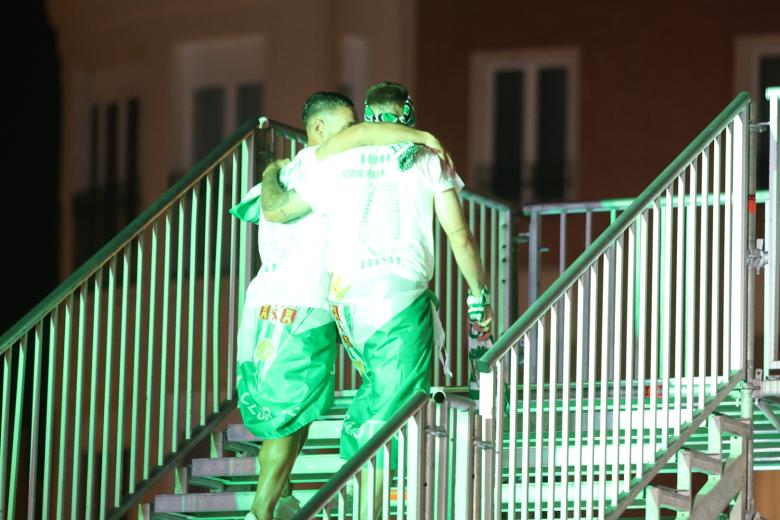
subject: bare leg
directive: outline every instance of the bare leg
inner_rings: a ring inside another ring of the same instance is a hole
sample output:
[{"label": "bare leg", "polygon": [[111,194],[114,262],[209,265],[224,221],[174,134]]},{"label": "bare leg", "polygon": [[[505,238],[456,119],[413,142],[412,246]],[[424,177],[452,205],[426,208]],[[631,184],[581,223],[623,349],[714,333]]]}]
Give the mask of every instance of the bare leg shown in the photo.
[{"label": "bare leg", "polygon": [[290,492],[289,479],[293,465],[301,447],[301,437],[305,438],[307,428],[306,428],[286,437],[263,441],[259,456],[260,466],[260,471],[256,493],[251,510],[259,520],[271,520],[278,500],[284,491]]}]

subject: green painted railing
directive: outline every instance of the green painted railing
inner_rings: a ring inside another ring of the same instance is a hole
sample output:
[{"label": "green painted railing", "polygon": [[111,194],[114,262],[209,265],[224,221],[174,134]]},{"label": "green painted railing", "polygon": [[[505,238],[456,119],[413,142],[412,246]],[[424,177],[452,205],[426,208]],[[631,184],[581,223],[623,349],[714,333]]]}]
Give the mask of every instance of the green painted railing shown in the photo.
[{"label": "green painted railing", "polygon": [[[742,93],[579,255],[480,360],[480,410],[486,423],[481,441],[492,447],[482,479],[484,507],[498,519],[506,503],[510,520],[544,508],[564,517],[574,511],[587,517],[617,518],[658,470],[656,456],[674,448],[682,426],[716,398],[735,376],[746,377],[747,314],[748,180],[748,94]],[[695,203],[716,198],[725,193],[725,206]],[[544,409],[544,403],[560,403],[563,416]],[[505,470],[511,476],[507,490],[500,481]],[[562,494],[551,492],[559,481]]]},{"label": "green painted railing", "polygon": [[[259,266],[255,244],[257,229],[228,217],[227,209],[238,202],[258,178],[262,163],[274,157],[293,157],[306,143],[302,131],[263,118],[246,122],[0,338],[0,518],[105,518],[119,518],[131,510],[163,475],[185,463],[187,456],[235,407],[235,338],[245,289]],[[512,208],[475,195],[465,194],[465,205],[485,259],[497,304],[499,329],[508,326],[514,285],[511,270]],[[454,268],[451,252],[441,255],[442,239],[437,235],[438,270],[435,286],[443,303],[443,319],[453,346],[455,378],[447,384],[467,384],[468,370],[464,336],[463,281]],[[337,391],[355,387],[358,378],[341,350],[337,373]],[[446,384],[437,363],[435,384]]]},{"label": "green painted railing", "polygon": [[66,280],[59,287],[0,338],[2,365],[2,408],[0,418],[0,517],[65,518],[119,516],[129,509],[142,493],[200,439],[208,426],[234,407],[234,358],[236,319],[250,275],[248,227],[228,218],[227,210],[252,184],[258,140],[257,121],[248,121]]}]

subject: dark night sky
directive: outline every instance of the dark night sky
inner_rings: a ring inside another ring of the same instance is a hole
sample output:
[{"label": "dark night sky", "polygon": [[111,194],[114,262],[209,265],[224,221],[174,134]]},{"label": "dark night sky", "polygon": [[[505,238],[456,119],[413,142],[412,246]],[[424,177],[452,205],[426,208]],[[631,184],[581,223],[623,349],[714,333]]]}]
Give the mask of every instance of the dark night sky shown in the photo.
[{"label": "dark night sky", "polygon": [[0,195],[0,220],[3,224],[2,251],[0,263],[0,290],[3,296],[0,317],[0,333],[4,332],[57,285],[58,243],[57,236],[59,212],[57,192],[59,168],[60,128],[60,102],[59,67],[55,36],[46,18],[42,0],[25,0],[13,3],[12,12],[6,15],[6,27],[2,38],[5,102],[1,141],[4,166]]}]

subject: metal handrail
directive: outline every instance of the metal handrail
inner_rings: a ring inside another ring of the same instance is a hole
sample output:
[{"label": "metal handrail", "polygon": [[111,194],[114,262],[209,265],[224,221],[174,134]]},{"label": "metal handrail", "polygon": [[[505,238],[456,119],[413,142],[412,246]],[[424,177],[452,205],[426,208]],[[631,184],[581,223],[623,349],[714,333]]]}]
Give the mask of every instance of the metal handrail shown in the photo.
[{"label": "metal handrail", "polygon": [[311,498],[294,518],[299,519],[307,519],[313,517],[328,504],[333,497],[348,484],[349,480],[357,475],[377,452],[385,446],[408,421],[428,403],[429,397],[427,393],[420,390],[414,394],[351,459],[347,461],[315,495]]},{"label": "metal handrail", "polygon": [[668,186],[679,174],[680,170],[687,166],[721,131],[723,126],[739,114],[750,102],[749,94],[742,92],[702,131],[630,205],[564,272],[527,310],[498,340],[494,346],[478,360],[477,367],[480,372],[488,373],[499,359],[510,350],[513,345],[523,337],[557,300],[563,297],[568,288],[572,286],[610,246],[654,200],[661,196]]},{"label": "metal handrail", "polygon": [[109,262],[112,255],[129,244],[135,236],[173,205],[180,195],[195,185],[227,156],[232,148],[245,139],[258,127],[258,119],[250,119],[245,122],[234,132],[203,159],[198,162],[181,178],[168,189],[164,194],[154,201],[112,239],[97,251],[92,257],[79,267],[46,297],[5,332],[0,337],[0,354],[6,351],[25,334],[27,333],[56,306],[63,302],[66,298],[94,275],[98,270]]},{"label": "metal handrail", "polygon": [[[568,215],[595,212],[623,211],[630,207],[638,198],[615,198],[595,201],[567,202],[531,204],[523,206],[522,212],[524,216],[529,216],[535,213],[544,216],[564,214]],[[769,190],[756,190],[756,203],[765,203],[769,198]],[[710,193],[707,197],[707,204],[711,206],[715,205],[714,196]],[[721,192],[718,203],[722,206],[726,199],[726,194]],[[701,207],[702,201],[701,194],[697,194],[695,204]],[[678,197],[672,196],[672,206],[678,205]],[[683,204],[687,206],[690,199],[690,195],[685,195]],[[661,206],[665,206],[665,201],[661,200]]]}]

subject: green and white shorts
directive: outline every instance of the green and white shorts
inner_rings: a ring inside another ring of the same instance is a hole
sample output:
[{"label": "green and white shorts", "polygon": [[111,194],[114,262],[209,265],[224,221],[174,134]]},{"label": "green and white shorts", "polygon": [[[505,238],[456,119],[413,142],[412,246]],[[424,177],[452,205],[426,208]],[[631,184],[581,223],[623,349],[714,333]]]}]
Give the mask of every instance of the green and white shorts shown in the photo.
[{"label": "green and white shorts", "polygon": [[[434,298],[430,291],[418,288],[402,287],[406,282],[390,277],[390,282],[364,281],[341,292],[345,299],[331,301],[331,311],[338,327],[341,341],[361,375],[362,383],[347,411],[340,441],[340,457],[349,460],[417,390],[429,391],[431,382],[430,366],[436,331]],[[340,292],[333,285],[331,289],[331,296]]]},{"label": "green and white shorts", "polygon": [[273,439],[288,436],[320,417],[332,405],[334,392],[335,359],[337,347],[337,330],[329,312],[323,309],[277,305],[245,307],[238,333],[237,374],[238,403],[244,423],[252,434],[265,439]]}]

